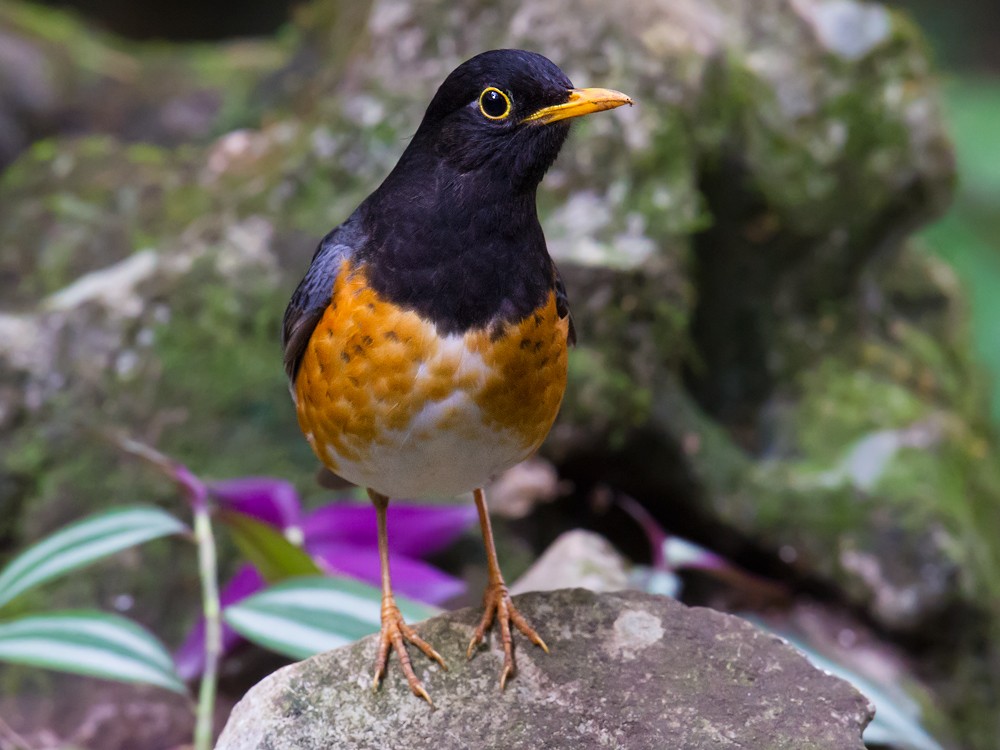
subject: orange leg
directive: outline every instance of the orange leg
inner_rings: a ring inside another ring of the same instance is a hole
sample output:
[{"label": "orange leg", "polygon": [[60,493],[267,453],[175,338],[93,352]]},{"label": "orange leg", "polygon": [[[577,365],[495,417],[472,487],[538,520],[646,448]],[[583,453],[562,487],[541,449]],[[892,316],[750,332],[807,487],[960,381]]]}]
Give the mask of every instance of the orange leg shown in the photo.
[{"label": "orange leg", "polygon": [[378,529],[378,543],[380,560],[382,593],[380,639],[372,690],[377,690],[385,673],[390,649],[395,648],[403,673],[412,692],[433,705],[429,695],[415,673],[404,642],[408,641],[419,648],[426,656],[440,664],[443,669],[448,669],[439,652],[418,636],[414,629],[406,624],[394,600],[391,585],[389,563],[386,515],[389,498],[370,489],[368,493],[376,508]]},{"label": "orange leg", "polygon": [[467,650],[467,658],[471,659],[476,648],[483,641],[486,631],[491,627],[494,617],[498,620],[504,652],[504,660],[500,681],[501,691],[505,687],[506,681],[516,673],[516,665],[513,654],[513,642],[511,632],[511,623],[534,643],[548,653],[548,648],[541,638],[514,606],[499,566],[489,517],[483,489],[476,489],[474,495],[487,556],[489,581],[484,594],[485,613],[475,631]]}]

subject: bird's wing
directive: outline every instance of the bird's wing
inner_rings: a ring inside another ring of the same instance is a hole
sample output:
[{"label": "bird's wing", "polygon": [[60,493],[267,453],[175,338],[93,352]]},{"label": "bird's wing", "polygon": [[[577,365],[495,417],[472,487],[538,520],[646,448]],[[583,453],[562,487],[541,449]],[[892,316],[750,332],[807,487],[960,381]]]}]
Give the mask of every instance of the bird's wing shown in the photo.
[{"label": "bird's wing", "polygon": [[363,240],[358,227],[359,221],[356,214],[326,235],[319,244],[306,274],[295,291],[286,309],[283,320],[281,340],[283,349],[284,369],[293,386],[307,345],[330,300],[335,281],[344,260],[354,257]]},{"label": "bird's wing", "polygon": [[554,285],[555,289],[557,312],[561,319],[568,319],[568,335],[567,339],[570,346],[576,344],[576,335],[575,326],[569,306],[568,296],[563,282],[556,266],[553,264]]}]

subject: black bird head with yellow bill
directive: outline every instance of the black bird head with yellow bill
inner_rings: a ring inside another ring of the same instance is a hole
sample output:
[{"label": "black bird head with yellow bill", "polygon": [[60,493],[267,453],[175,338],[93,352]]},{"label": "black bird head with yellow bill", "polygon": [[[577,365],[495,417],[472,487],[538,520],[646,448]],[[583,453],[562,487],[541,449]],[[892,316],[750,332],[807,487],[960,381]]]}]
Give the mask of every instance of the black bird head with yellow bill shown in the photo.
[{"label": "black bird head with yellow bill", "polygon": [[487,191],[514,193],[533,190],[556,157],[566,138],[571,118],[631,102],[626,95],[603,89],[575,89],[565,74],[553,63],[542,55],[520,50],[497,50],[477,55],[454,70],[441,85],[428,108],[411,146],[416,155],[440,159]]},{"label": "black bird head with yellow bill", "polygon": [[371,249],[386,259],[373,267],[370,282],[379,293],[434,320],[443,332],[457,332],[490,324],[495,319],[515,319],[535,309],[551,287],[548,255],[535,207],[536,187],[557,156],[567,136],[571,118],[632,102],[625,94],[603,89],[576,89],[560,68],[542,55],[519,50],[496,50],[477,55],[454,70],[439,87],[420,125],[394,170],[367,202],[370,213],[379,219],[371,228]]}]

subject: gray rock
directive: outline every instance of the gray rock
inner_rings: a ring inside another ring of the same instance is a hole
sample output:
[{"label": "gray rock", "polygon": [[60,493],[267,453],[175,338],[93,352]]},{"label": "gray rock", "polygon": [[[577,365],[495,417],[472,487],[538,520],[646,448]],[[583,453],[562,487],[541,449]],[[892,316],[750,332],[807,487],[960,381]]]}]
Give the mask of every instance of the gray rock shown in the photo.
[{"label": "gray rock", "polygon": [[550,591],[562,588],[583,588],[593,592],[606,592],[623,590],[629,587],[629,562],[600,534],[580,529],[574,529],[559,536],[519,579],[509,587],[514,594],[536,591]]},{"label": "gray rock", "polygon": [[845,682],[815,669],[793,648],[735,617],[704,609],[687,607],[670,599],[631,592],[601,594],[578,589],[522,595],[515,602],[543,633],[552,650],[549,656],[520,642],[517,655],[520,672],[502,694],[497,684],[501,654],[494,639],[490,649],[466,663],[463,652],[478,613],[470,608],[436,617],[422,625],[419,631],[441,651],[452,669],[448,674],[418,658],[417,668],[436,704],[433,710],[410,694],[394,663],[379,694],[368,687],[375,650],[374,636],[277,671],[253,688],[233,711],[216,750],[392,748],[542,748],[717,749],[724,748],[843,750],[864,748],[860,735],[873,714],[868,701]]}]

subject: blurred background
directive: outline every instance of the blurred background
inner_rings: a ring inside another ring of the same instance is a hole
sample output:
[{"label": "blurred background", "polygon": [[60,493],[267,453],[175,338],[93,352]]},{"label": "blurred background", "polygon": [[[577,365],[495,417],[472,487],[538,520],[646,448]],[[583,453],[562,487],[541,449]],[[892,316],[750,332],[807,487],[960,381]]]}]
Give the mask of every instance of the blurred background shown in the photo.
[{"label": "blurred background", "polygon": [[[456,64],[484,48],[516,45],[546,53],[578,84],[623,89],[640,103],[620,116],[581,123],[539,193],[550,249],[563,270],[580,333],[563,414],[538,460],[505,476],[492,491],[501,561],[509,579],[555,577],[532,567],[552,550],[564,585],[632,586],[748,615],[840,667],[875,700],[887,723],[867,738],[872,748],[1000,748],[1000,442],[1000,46],[1000,13],[990,0],[872,4],[843,0],[625,2],[612,13],[597,2],[474,2],[443,9],[426,0],[370,2],[131,2],[104,0],[38,4],[16,0],[0,5],[0,561],[53,530],[95,510],[142,501],[185,512],[171,483],[94,434],[105,428],[125,431],[213,481],[263,473],[292,482],[307,508],[362,500],[351,488],[323,489],[288,399],[276,336],[284,306],[319,239],[377,185],[403,149],[435,87]],[[174,748],[190,735],[190,706],[163,691],[0,665],[0,747]],[[162,539],[6,604],[3,615],[93,605],[129,615],[176,648],[198,618],[196,561],[179,542]],[[475,604],[486,575],[475,528],[428,558],[466,589],[447,606]],[[250,685],[284,661],[246,645],[225,659],[218,720]],[[240,565],[237,545],[221,536],[224,579]]]}]

